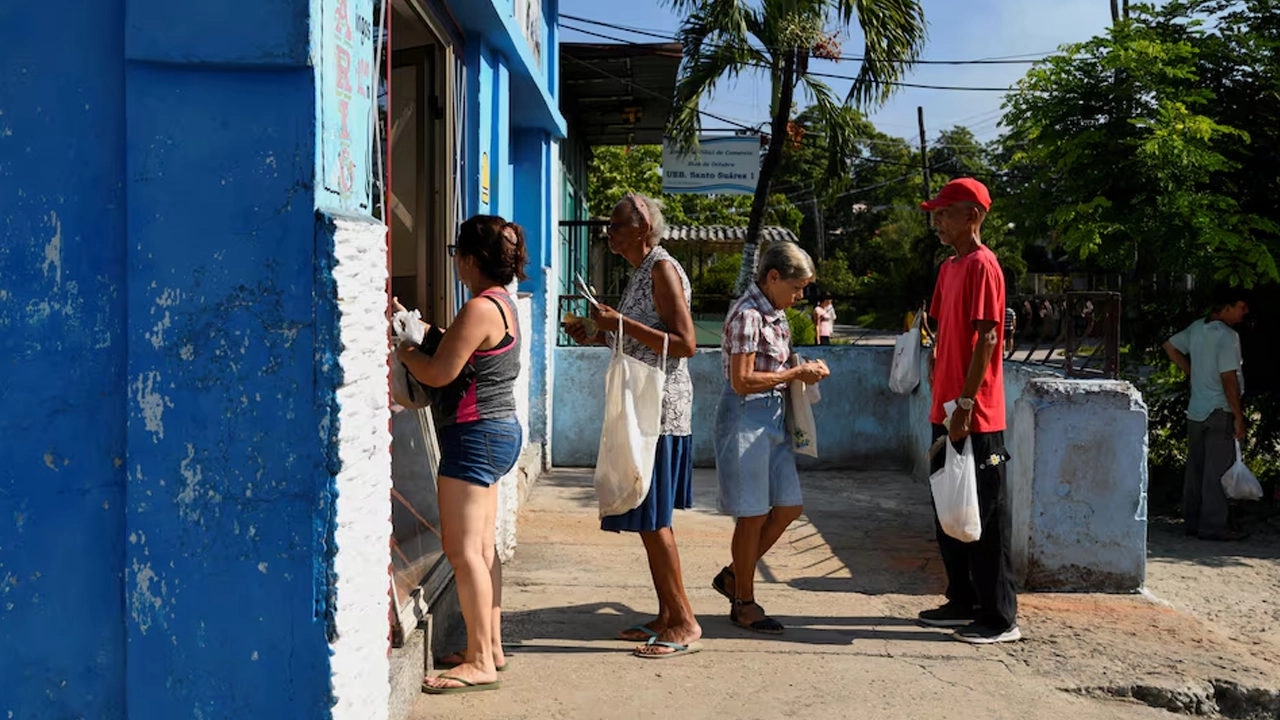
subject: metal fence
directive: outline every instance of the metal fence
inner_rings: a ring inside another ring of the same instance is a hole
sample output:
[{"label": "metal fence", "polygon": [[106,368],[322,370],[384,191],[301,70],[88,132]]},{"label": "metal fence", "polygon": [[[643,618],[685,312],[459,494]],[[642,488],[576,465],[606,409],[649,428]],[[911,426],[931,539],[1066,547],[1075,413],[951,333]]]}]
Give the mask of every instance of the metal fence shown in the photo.
[{"label": "metal fence", "polygon": [[1091,377],[1118,378],[1120,370],[1120,344],[1121,300],[1119,292],[1069,292],[1054,294],[1011,296],[1009,305],[1017,315],[1013,334],[1006,338],[1006,361],[1060,367],[1068,377]]}]

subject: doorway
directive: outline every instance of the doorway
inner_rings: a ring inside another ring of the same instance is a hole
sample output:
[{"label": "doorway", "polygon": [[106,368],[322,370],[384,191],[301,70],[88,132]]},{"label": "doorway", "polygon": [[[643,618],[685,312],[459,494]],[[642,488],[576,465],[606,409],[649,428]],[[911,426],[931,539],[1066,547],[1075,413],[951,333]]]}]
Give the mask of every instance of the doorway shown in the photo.
[{"label": "doorway", "polygon": [[[457,49],[438,21],[419,0],[389,0],[390,39],[382,59],[388,73],[381,80],[389,90],[380,102],[384,158],[384,221],[388,227],[390,294],[411,310],[417,309],[426,322],[444,326],[454,311],[453,270],[446,248],[452,241],[455,214],[453,164],[456,153],[457,121],[449,109],[454,101]],[[416,629],[451,576],[441,548],[435,474],[440,459],[430,410],[410,410],[393,406],[392,423],[391,563],[392,575],[392,640],[397,647]]]}]

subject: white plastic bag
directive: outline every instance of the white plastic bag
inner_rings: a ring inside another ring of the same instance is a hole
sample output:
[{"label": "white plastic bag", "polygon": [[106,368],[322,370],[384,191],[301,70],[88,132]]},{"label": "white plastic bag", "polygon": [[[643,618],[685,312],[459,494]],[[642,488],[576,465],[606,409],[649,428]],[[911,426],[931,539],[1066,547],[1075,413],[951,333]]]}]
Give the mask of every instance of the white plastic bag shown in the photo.
[{"label": "white plastic bag", "polygon": [[605,409],[594,479],[601,518],[623,514],[639,506],[648,495],[651,485],[657,444],[661,433],[662,407],[666,376],[664,371],[667,354],[667,344],[664,338],[661,367],[655,367],[622,352],[623,339],[621,318],[612,357],[605,378]]},{"label": "white plastic bag", "polygon": [[1236,461],[1220,479],[1225,493],[1228,498],[1234,500],[1260,500],[1263,496],[1263,491],[1259,482],[1251,471],[1243,462],[1240,444],[1237,440],[1235,444],[1236,454]]},{"label": "white plastic bag", "polygon": [[935,508],[942,528],[947,535],[963,542],[975,542],[980,538],[982,529],[977,491],[977,474],[971,437],[965,437],[963,452],[958,453],[950,440],[943,441],[946,447],[946,459],[941,469],[930,477],[930,481]]},{"label": "white plastic bag", "polygon": [[910,330],[897,337],[889,380],[890,391],[900,394],[911,394],[919,384],[921,377],[921,357],[920,315],[918,313]]},{"label": "white plastic bag", "polygon": [[[403,407],[411,409],[420,409],[429,406],[429,393],[425,386],[412,376],[393,350],[389,359],[391,379],[391,394],[394,401]],[[403,342],[411,342],[416,345],[420,345],[424,339],[426,326],[417,310],[396,312],[392,319],[392,327],[398,345]]]},{"label": "white plastic bag", "polygon": [[798,380],[793,380],[788,385],[788,410],[786,414],[787,428],[792,440],[792,449],[797,454],[818,458],[816,424],[811,405],[814,401],[811,390],[816,390],[816,386],[810,386]]}]

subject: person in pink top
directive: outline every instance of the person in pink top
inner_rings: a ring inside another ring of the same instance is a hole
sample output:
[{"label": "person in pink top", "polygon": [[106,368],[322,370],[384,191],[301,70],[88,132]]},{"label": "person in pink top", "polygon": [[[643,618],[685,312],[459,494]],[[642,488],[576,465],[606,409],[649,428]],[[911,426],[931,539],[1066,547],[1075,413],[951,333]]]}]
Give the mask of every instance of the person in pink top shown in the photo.
[{"label": "person in pink top", "polygon": [[817,329],[817,339],[819,345],[829,345],[833,334],[834,323],[836,318],[836,311],[834,307],[832,298],[828,295],[824,295],[822,300],[814,309],[815,322]]}]

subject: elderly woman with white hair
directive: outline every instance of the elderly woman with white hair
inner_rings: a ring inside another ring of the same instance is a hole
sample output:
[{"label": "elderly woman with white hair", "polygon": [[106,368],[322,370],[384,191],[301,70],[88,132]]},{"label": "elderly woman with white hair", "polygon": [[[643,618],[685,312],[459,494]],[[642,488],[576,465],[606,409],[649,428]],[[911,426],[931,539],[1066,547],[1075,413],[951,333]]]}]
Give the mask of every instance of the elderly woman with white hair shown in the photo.
[{"label": "elderly woman with white hair", "polygon": [[756,280],[729,310],[722,334],[722,365],[726,383],[717,408],[714,437],[718,486],[718,510],[737,520],[731,546],[732,562],[713,579],[712,586],[731,601],[730,621],[737,625],[757,632],[777,634],[785,629],[755,602],[754,577],[757,563],[802,513],[802,495],[790,438],[785,425],[787,383],[797,379],[812,385],[830,374],[824,361],[791,365],[791,333],[785,310],[796,303],[816,274],[810,256],[794,242],[776,242],[768,247],[761,258]]},{"label": "elderly woman with white hair", "polygon": [[[669,658],[698,651],[701,631],[684,588],[679,555],[672,528],[674,510],[692,506],[692,383],[686,362],[696,351],[696,334],[691,312],[691,284],[682,266],[659,244],[665,228],[660,201],[630,192],[613,209],[608,234],[610,251],[623,257],[634,269],[617,310],[602,305],[592,313],[599,328],[614,329],[589,335],[581,322],[570,323],[565,330],[580,344],[621,344],[623,353],[661,368],[663,348],[667,345],[666,377],[661,429],[650,491],[640,506],[624,514],[602,518],[601,530],[638,533],[644,545],[659,603],[658,617],[620,632],[619,639],[646,643],[635,649],[635,656],[651,659]],[[621,320],[622,337],[615,337]]]}]

